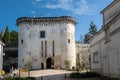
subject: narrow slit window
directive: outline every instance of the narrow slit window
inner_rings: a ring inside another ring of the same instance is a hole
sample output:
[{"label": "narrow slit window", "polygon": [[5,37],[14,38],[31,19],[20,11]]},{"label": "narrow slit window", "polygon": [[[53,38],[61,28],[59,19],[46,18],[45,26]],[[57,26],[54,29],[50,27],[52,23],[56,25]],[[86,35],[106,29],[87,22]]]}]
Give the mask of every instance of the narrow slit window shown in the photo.
[{"label": "narrow slit window", "polygon": [[54,50],[54,40],[53,43],[53,57],[55,55]]},{"label": "narrow slit window", "polygon": [[21,41],[21,44],[23,44],[23,38]]},{"label": "narrow slit window", "polygon": [[68,39],[68,43],[70,43],[70,39]]},{"label": "narrow slit window", "polygon": [[43,56],[43,41],[41,41],[41,56]]},{"label": "narrow slit window", "polygon": [[45,57],[47,57],[47,41],[45,41]]}]

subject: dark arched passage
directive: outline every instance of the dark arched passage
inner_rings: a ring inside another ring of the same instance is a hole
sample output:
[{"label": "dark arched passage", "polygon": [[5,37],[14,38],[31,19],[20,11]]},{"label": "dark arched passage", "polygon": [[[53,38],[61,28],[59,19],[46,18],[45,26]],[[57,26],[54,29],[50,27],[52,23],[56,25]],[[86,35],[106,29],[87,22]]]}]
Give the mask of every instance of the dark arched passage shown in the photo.
[{"label": "dark arched passage", "polygon": [[54,64],[54,62],[52,58],[48,58],[46,61],[46,67],[47,69],[51,69]]}]

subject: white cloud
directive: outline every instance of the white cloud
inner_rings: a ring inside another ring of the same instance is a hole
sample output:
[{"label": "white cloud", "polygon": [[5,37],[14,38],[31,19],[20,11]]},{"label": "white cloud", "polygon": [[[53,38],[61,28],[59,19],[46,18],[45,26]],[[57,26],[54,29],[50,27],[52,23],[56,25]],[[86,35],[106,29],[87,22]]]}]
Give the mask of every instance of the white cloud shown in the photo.
[{"label": "white cloud", "polygon": [[32,1],[32,4],[35,5],[36,5],[36,2]]},{"label": "white cloud", "polygon": [[49,16],[52,14],[48,13],[45,15]]},{"label": "white cloud", "polygon": [[82,0],[75,5],[79,6],[73,10],[75,14],[81,15],[84,14],[92,14],[94,11],[95,7],[89,5],[87,1],[86,0]]},{"label": "white cloud", "polygon": [[[75,14],[77,15],[88,14],[92,14],[95,10],[96,9],[94,5],[90,5],[87,0],[58,0],[58,2],[55,2],[55,0],[49,0],[51,1],[48,0],[44,1],[46,3],[41,6],[42,7],[43,7],[51,9],[60,9],[70,11]],[[36,2],[32,4],[37,5],[38,5],[38,3],[36,3],[41,1],[41,2],[44,0],[33,0]],[[40,7],[40,6],[41,5],[37,6]]]},{"label": "white cloud", "polygon": [[35,11],[31,11],[30,13],[35,15],[36,12]]},{"label": "white cloud", "polygon": [[72,6],[71,2],[72,4],[72,0],[59,0],[57,4],[49,4],[49,3],[45,5],[46,8],[55,9],[60,8],[66,10],[70,9]]},{"label": "white cloud", "polygon": [[47,8],[53,9],[60,8],[59,5],[52,5],[48,4],[44,6]]},{"label": "white cloud", "polygon": [[67,10],[73,12],[73,13],[78,15],[87,14],[92,14],[94,11],[94,7],[88,4],[87,0],[80,0],[76,2],[72,0],[58,0],[60,1],[56,4],[46,4],[45,6],[46,8],[55,9],[59,8],[65,10]]},{"label": "white cloud", "polygon": [[35,0],[36,2],[40,2],[42,0]]}]

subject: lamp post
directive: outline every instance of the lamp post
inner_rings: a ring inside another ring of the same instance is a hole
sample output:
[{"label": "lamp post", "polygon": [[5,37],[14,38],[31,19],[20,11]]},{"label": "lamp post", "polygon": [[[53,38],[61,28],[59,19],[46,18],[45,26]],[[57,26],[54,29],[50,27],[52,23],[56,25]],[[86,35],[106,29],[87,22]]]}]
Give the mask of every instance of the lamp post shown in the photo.
[{"label": "lamp post", "polygon": [[18,69],[19,71],[19,79],[20,77],[20,68]]},{"label": "lamp post", "polygon": [[30,69],[28,69],[28,77],[30,77]]}]

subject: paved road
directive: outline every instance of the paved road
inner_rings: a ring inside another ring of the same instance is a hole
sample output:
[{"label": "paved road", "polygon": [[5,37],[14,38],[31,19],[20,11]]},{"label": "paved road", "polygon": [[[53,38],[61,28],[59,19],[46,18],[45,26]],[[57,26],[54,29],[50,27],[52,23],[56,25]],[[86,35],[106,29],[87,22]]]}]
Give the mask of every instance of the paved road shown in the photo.
[{"label": "paved road", "polygon": [[60,80],[65,80],[64,75],[52,75],[48,76],[43,76],[42,79],[40,78],[42,77],[37,77],[37,80]]},{"label": "paved road", "polygon": [[[37,80],[100,80],[98,79],[93,78],[87,79],[69,79],[69,75],[71,72],[72,71],[59,70],[55,70],[49,69],[47,70],[40,70],[30,71],[30,76],[35,77],[36,77]],[[21,76],[24,77],[28,76],[28,73],[22,73]],[[65,75],[66,73],[66,77],[65,79]]]},{"label": "paved road", "polygon": [[31,72],[31,76],[38,78],[36,79],[39,80],[64,80],[65,78],[65,73],[67,78],[71,72],[72,71],[59,70],[53,70],[49,69],[51,70],[45,70],[33,71]]}]

